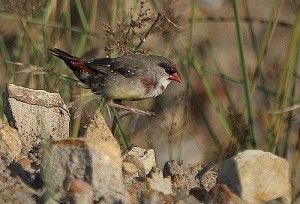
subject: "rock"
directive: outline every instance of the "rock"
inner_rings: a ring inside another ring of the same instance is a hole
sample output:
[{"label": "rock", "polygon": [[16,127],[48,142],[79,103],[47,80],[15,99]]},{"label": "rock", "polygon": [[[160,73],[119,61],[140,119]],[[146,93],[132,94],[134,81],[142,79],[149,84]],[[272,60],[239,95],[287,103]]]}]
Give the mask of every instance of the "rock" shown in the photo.
[{"label": "rock", "polygon": [[176,204],[201,204],[204,202],[201,202],[194,197],[193,195],[190,195],[186,197],[179,200],[174,203]]},{"label": "rock", "polygon": [[204,203],[209,204],[246,204],[241,198],[232,192],[230,190],[226,185],[224,185],[216,184],[210,192],[209,191],[210,196],[209,200],[206,202]]},{"label": "rock", "polygon": [[153,190],[160,192],[161,192],[166,195],[171,194],[173,194],[171,179],[170,177],[164,178],[163,175],[162,171],[158,170],[160,169],[154,169],[156,170],[152,173],[150,178],[147,178],[147,183],[150,189]]},{"label": "rock", "polygon": [[127,162],[123,162],[123,171],[126,175],[131,176],[135,174],[136,175],[138,175],[139,170],[137,166],[135,164]]},{"label": "rock", "polygon": [[154,150],[152,149],[146,150],[139,147],[133,147],[128,153],[123,156],[123,168],[125,171],[126,173],[126,166],[128,171],[129,170],[133,171],[134,167],[131,165],[129,164],[133,164],[138,170],[135,174],[135,177],[144,177],[147,175],[148,175],[152,168],[156,167],[155,154]]},{"label": "rock", "polygon": [[17,163],[19,164],[22,169],[28,172],[32,173],[31,165],[33,162],[32,160],[25,158],[21,158]]},{"label": "rock", "polygon": [[6,162],[0,158],[0,203],[36,203],[35,198],[39,196],[40,192],[36,189],[34,190],[26,185],[24,183],[19,177],[12,175],[15,175],[6,164]]},{"label": "rock", "polygon": [[[86,138],[82,138],[78,139],[59,139],[51,141],[49,145],[46,149],[42,164],[42,172],[47,188],[48,192],[54,200],[69,201],[74,196],[74,192],[79,192],[80,185],[85,189],[87,185],[92,187],[92,199],[94,202],[105,203],[129,203],[128,193],[123,182],[121,153],[120,149],[116,147],[114,142],[107,142]],[[89,193],[82,190],[84,195]],[[77,183],[73,183],[75,178]],[[85,199],[89,199],[88,194]]]},{"label": "rock", "polygon": [[83,204],[88,204],[93,203],[93,190],[92,186],[88,183],[82,180],[78,179],[72,179],[70,182],[69,191],[71,195],[71,197],[74,203]]},{"label": "rock", "polygon": [[209,165],[204,167],[197,175],[196,178],[199,178],[201,187],[203,187],[207,192],[209,191],[215,186],[218,173],[212,170],[215,166],[214,164],[209,164]]},{"label": "rock", "polygon": [[161,192],[155,190],[151,190],[142,194],[141,202],[139,203],[152,204],[160,204],[171,203],[175,203],[173,196],[169,195],[166,195]]},{"label": "rock", "polygon": [[13,160],[19,157],[21,153],[22,149],[21,139],[17,130],[9,126],[10,125],[1,124],[0,127],[0,152],[7,157],[8,157],[9,160]]},{"label": "rock", "polygon": [[35,90],[22,87],[11,84],[7,86],[6,92],[3,94],[4,106],[4,110],[7,118],[11,126],[16,128],[19,132],[22,143],[26,147],[30,149],[34,146],[39,145],[44,140],[49,137],[56,138],[65,138],[69,137],[69,124],[70,116],[66,106],[58,93],[50,93],[43,90]]},{"label": "rock", "polygon": [[176,195],[174,195],[170,194],[166,195],[163,193],[156,190],[148,190],[148,191],[143,193],[139,203],[156,204],[163,204],[167,203],[167,204],[171,203],[180,204],[201,204],[204,202],[201,202],[198,200],[192,195],[187,196],[183,197]]},{"label": "rock", "polygon": [[256,204],[268,202],[272,200],[282,198],[283,203],[291,203],[291,185],[289,181],[289,168],[286,160],[270,153],[257,150],[247,150],[225,161],[222,165],[217,179],[217,183],[222,184],[226,184],[232,192],[239,196],[247,203],[254,203]]},{"label": "rock", "polygon": [[146,178],[142,178],[142,179],[131,176],[124,175],[125,184],[129,194],[130,203],[136,204],[141,203],[143,193],[149,191],[146,181]]},{"label": "rock", "polygon": [[201,185],[199,181],[196,177],[202,168],[200,164],[193,164],[195,165],[187,164],[179,164],[178,165],[176,161],[170,161],[165,163],[165,165],[163,169],[164,177],[170,177],[172,181],[173,186],[181,196],[188,196],[189,192],[192,188],[201,187]]},{"label": "rock", "polygon": [[205,190],[207,189],[197,187],[192,189],[191,189],[189,194],[191,195],[189,196],[192,196],[200,202],[202,202],[202,203],[206,201],[206,199],[207,201],[209,196],[207,191]]},{"label": "rock", "polygon": [[86,130],[85,137],[95,139],[101,141],[111,142],[115,144],[116,148],[120,148],[120,146],[117,140],[116,140],[102,115],[101,112],[97,111],[87,128]]}]

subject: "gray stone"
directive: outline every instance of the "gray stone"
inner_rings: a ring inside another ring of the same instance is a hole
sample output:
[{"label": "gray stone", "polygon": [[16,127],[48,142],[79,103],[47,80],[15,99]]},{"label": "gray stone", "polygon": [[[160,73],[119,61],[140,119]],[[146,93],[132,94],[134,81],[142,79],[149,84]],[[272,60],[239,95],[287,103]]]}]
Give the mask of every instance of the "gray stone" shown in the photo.
[{"label": "gray stone", "polygon": [[201,165],[199,164],[185,164],[181,163],[179,164],[178,165],[176,161],[170,161],[165,163],[165,165],[163,169],[164,177],[170,177],[172,181],[173,185],[173,186],[176,190],[176,193],[178,193],[182,196],[188,196],[190,191],[192,188],[201,187],[200,181],[196,178],[199,172],[203,169]]},{"label": "gray stone", "polygon": [[134,175],[136,177],[144,177],[147,175],[148,175],[152,168],[156,167],[155,157],[155,153],[153,149],[151,149],[147,150],[139,147],[133,147],[128,153],[123,156],[123,168],[124,170],[128,169],[131,170],[135,169],[130,165],[132,164],[136,167],[137,171]]},{"label": "gray stone", "polygon": [[[48,192],[54,200],[63,201],[67,201],[74,197],[74,190],[72,190],[72,183],[75,179],[84,186],[81,191],[78,187],[76,191],[85,192],[86,186],[90,185],[92,188],[92,195],[93,201],[101,203],[129,203],[128,199],[129,196],[124,184],[122,172],[122,162],[120,149],[116,147],[114,142],[106,142],[93,139],[82,138],[80,139],[60,139],[52,141],[46,149],[42,165],[42,172]],[[90,196],[86,196],[88,200]]]},{"label": "gray stone", "polygon": [[166,195],[161,192],[154,190],[149,190],[148,192],[144,192],[141,197],[140,202],[135,202],[135,203],[152,204],[168,204],[175,203],[174,196],[170,195]]},{"label": "gray stone", "polygon": [[18,86],[12,84],[8,84],[6,91],[3,95],[4,105],[4,110],[7,118],[11,126],[15,127],[18,131],[23,145],[29,149],[40,144],[44,140],[51,137],[54,138],[65,138],[69,137],[69,124],[70,116],[66,106],[58,93],[50,93],[43,90],[35,90]]},{"label": "gray stone", "polygon": [[161,192],[166,195],[171,194],[173,194],[171,179],[170,177],[164,178],[163,175],[162,171],[158,169],[154,169],[156,170],[152,173],[150,178],[147,178],[147,183],[151,190],[155,190],[156,191]]},{"label": "gray stone", "polygon": [[11,176],[16,174],[15,173],[14,171],[13,173],[7,165],[5,161],[0,158],[0,204],[4,203],[8,204],[13,203],[25,203],[27,204],[36,203],[35,198],[36,197],[40,196],[40,194],[39,190],[31,188],[24,183],[18,176]]},{"label": "gray stone", "polygon": [[257,150],[247,150],[225,161],[222,165],[217,179],[217,183],[222,184],[226,184],[232,192],[239,196],[247,203],[252,203],[259,204],[268,202],[272,200],[282,198],[283,203],[291,203],[291,185],[289,181],[289,168],[286,160],[270,153]]}]

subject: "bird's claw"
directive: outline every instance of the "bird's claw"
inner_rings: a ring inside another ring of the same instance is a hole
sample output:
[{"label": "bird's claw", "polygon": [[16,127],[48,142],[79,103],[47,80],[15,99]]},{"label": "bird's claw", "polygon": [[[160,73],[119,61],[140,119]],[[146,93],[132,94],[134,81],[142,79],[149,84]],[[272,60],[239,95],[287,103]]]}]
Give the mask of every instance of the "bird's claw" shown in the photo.
[{"label": "bird's claw", "polygon": [[111,103],[110,103],[107,105],[118,108],[125,110],[124,112],[119,115],[122,117],[129,115],[130,113],[134,113],[147,116],[153,116],[156,114],[153,112],[147,111],[131,107],[126,106],[121,104]]}]

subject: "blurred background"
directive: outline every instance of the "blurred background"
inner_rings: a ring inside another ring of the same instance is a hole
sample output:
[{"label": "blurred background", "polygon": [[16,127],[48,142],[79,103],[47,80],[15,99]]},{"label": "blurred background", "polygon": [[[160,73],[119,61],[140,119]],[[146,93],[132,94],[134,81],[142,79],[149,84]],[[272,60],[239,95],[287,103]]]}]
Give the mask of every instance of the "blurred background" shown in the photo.
[{"label": "blurred background", "polygon": [[[133,145],[145,148],[155,148],[159,168],[168,160],[207,164],[213,162],[217,163],[245,149],[259,149],[272,152],[287,159],[290,165],[290,176],[293,188],[294,201],[299,200],[300,176],[299,152],[300,148],[300,100],[298,62],[300,35],[299,0],[235,0],[231,1],[219,0],[126,0],[93,0],[87,1],[71,0],[0,0],[0,89],[2,94],[7,83],[12,83],[26,87],[60,93],[66,103],[73,109],[83,111],[72,111],[73,118],[70,130],[71,137],[77,137],[95,110],[90,107],[95,107],[102,112],[125,151]],[[57,47],[75,55],[88,59],[99,57],[115,57],[134,52],[147,53],[166,56],[176,63],[183,79],[181,84],[173,82],[161,96],[139,102],[126,102],[126,104],[155,112],[157,116],[151,117],[135,115],[120,118],[117,112],[110,109],[106,105],[90,102],[91,93],[79,82],[63,62],[49,54],[48,48]],[[1,103],[0,110],[1,119],[5,120]]]}]

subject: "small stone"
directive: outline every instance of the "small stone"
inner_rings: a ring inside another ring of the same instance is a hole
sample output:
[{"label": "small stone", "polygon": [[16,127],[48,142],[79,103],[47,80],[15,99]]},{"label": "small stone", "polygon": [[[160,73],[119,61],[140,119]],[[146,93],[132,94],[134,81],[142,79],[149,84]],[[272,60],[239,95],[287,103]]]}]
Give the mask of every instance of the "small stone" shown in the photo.
[{"label": "small stone", "polygon": [[141,197],[142,202],[140,203],[155,204],[162,204],[175,203],[174,199],[172,195],[166,195],[161,192],[155,190],[151,190],[147,192],[142,193],[142,199]]},{"label": "small stone", "polygon": [[78,179],[72,179],[70,182],[69,192],[73,194],[86,194],[92,191],[92,186],[88,183],[82,180]]},{"label": "small stone", "polygon": [[12,204],[13,203],[36,203],[36,198],[40,195],[40,191],[38,189],[34,189],[25,184],[23,180],[18,176],[17,177],[15,173],[12,169],[12,168],[7,166],[6,161],[5,161],[0,158],[0,203]]},{"label": "small stone", "polygon": [[218,177],[218,173],[214,171],[212,171],[212,167],[213,169],[215,165],[210,165],[206,167],[205,167],[201,170],[197,176],[198,178],[199,176],[200,183],[203,188],[207,191],[209,191],[215,186],[217,177]]},{"label": "small stone", "polygon": [[193,195],[189,195],[189,196],[183,198],[175,202],[175,204],[201,204],[204,202],[201,202],[194,197]]},{"label": "small stone", "polygon": [[208,199],[209,195],[208,197],[208,191],[207,193],[206,189],[197,187],[192,189],[191,189],[189,194],[191,195],[189,196],[192,196],[200,202],[204,202]]},{"label": "small stone", "polygon": [[200,179],[196,179],[197,174],[201,171],[202,167],[200,164],[192,164],[194,165],[188,164],[179,164],[178,165],[176,161],[168,161],[170,162],[166,162],[163,169],[164,177],[170,177],[172,181],[173,185],[177,192],[178,193],[182,196],[188,196],[189,192],[192,188],[201,187],[199,180]]},{"label": "small stone", "polygon": [[171,179],[170,177],[164,178],[163,175],[162,171],[161,171],[158,169],[156,169],[155,172],[151,173],[151,177],[149,178],[147,178],[147,183],[150,188],[150,189],[155,190],[161,192],[166,195],[171,194],[173,194]]},{"label": "small stone", "polygon": [[226,185],[222,185],[218,184],[213,187],[213,189],[209,192],[210,196],[209,201],[204,203],[211,204],[221,204],[219,203],[226,204],[247,204],[241,198],[232,192],[230,190]]},{"label": "small stone", "polygon": [[35,90],[11,84],[9,84],[3,96],[4,106],[4,111],[8,120],[10,125],[18,130],[23,145],[30,149],[35,146],[38,146],[41,142],[50,138],[65,138],[69,137],[69,125],[70,115],[66,106],[58,93],[50,93],[43,90]]},{"label": "small stone", "polygon": [[88,183],[82,180],[78,179],[72,179],[69,184],[70,185],[69,190],[70,195],[71,199],[74,203],[87,204],[93,203],[93,190],[92,186]]},{"label": "small stone", "polygon": [[20,159],[17,163],[25,170],[29,172],[31,171],[31,165],[33,161],[29,159],[25,158],[21,158],[23,159]]},{"label": "small stone", "polygon": [[143,177],[147,175],[148,175],[152,168],[156,167],[155,154],[154,150],[152,149],[146,150],[139,147],[133,147],[128,153],[123,156],[123,162],[126,163],[131,163],[135,165],[139,170],[135,176],[138,177]]},{"label": "small stone", "polygon": [[130,176],[137,173],[139,170],[133,163],[123,162],[123,172],[128,175]]},{"label": "small stone", "polygon": [[0,129],[0,152],[9,157],[9,159],[15,159],[19,157],[21,153],[22,149],[22,145],[20,137],[18,131],[15,129],[6,124],[7,125],[3,124]]},{"label": "small stone", "polygon": [[287,201],[283,203],[291,203],[291,185],[289,181],[289,168],[286,160],[271,153],[258,150],[247,150],[227,160],[221,166],[217,180],[217,183],[222,184],[226,184],[232,192],[239,196],[247,203],[257,203],[255,204],[265,203],[275,199],[283,198],[280,200]]}]

